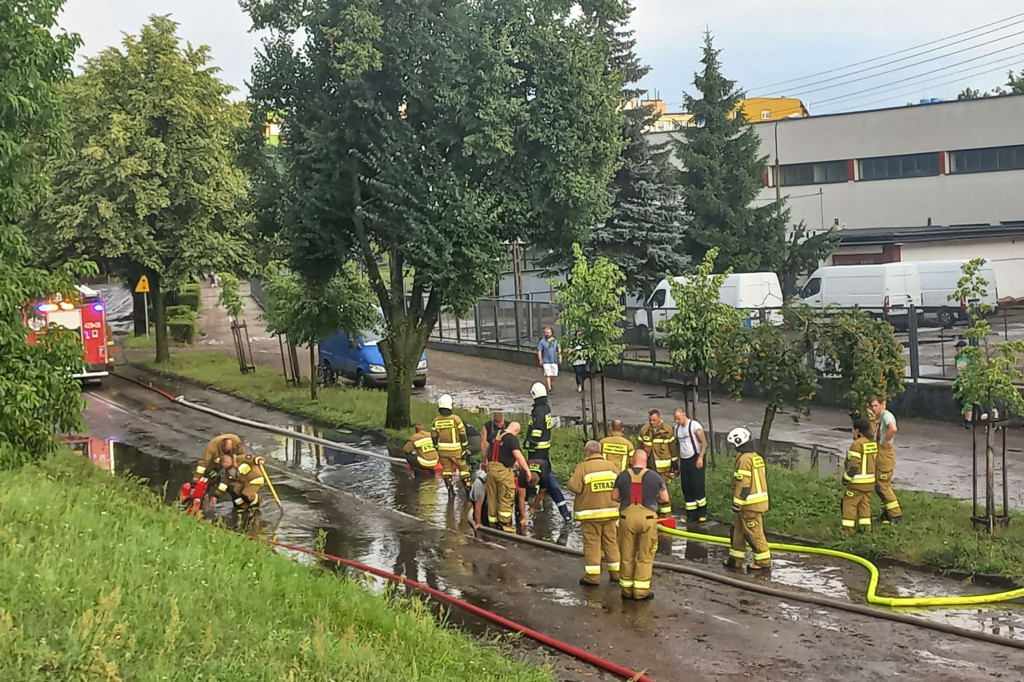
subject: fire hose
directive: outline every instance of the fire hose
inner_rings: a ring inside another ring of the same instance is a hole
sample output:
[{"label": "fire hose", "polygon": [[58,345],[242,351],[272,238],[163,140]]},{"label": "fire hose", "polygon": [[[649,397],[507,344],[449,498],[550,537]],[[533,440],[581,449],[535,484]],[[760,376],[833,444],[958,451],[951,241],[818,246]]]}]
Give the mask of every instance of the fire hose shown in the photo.
[{"label": "fire hose", "polygon": [[[1024,650],[1024,641],[983,632],[979,632],[894,612],[829,598],[812,593],[797,592],[746,581],[692,566],[655,560],[654,566],[660,569],[692,575],[704,579],[748,591],[756,592],[780,599],[801,602],[892,621],[953,635]],[[483,532],[494,537],[531,545],[552,551],[579,557],[584,556],[581,550],[485,527],[481,527]],[[795,546],[796,550],[785,550],[779,545],[780,551],[803,551],[807,548]],[[670,530],[660,526],[662,532]]]},{"label": "fire hose", "polygon": [[302,553],[347,566],[420,591],[439,601],[506,629],[519,633],[543,645],[562,652],[593,666],[633,682],[654,682],[654,680],[642,672],[635,671],[607,660],[589,652],[549,636],[417,581],[359,562],[289,544],[266,539],[258,539],[279,548]]}]

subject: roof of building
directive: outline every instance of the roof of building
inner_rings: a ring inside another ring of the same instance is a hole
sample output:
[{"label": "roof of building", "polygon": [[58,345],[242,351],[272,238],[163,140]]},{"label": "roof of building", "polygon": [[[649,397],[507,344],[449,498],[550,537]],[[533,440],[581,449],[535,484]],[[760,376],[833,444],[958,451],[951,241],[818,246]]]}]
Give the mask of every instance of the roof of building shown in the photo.
[{"label": "roof of building", "polygon": [[943,225],[930,225],[910,227],[881,227],[845,229],[839,232],[842,245],[877,245],[964,240],[1024,235],[1024,220],[1002,222],[998,224]]},{"label": "roof of building", "polygon": [[[790,122],[809,121],[817,119],[864,115],[882,112],[902,110],[910,111],[935,107],[961,106],[966,107],[994,101],[1004,101],[1009,98],[1024,98],[1024,92],[1012,94],[963,100],[947,100],[918,104],[909,104],[861,110],[839,112],[824,114],[816,114],[812,112],[809,116],[781,119],[781,121],[751,121],[750,125],[762,125],[778,123],[782,121]],[[811,102],[809,107],[814,106]]]}]

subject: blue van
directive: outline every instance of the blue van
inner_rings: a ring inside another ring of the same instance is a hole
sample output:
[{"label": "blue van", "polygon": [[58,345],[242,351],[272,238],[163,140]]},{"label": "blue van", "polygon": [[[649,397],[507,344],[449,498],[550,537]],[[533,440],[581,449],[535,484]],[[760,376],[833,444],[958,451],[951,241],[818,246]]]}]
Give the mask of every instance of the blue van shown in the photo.
[{"label": "blue van", "polygon": [[[377,331],[365,330],[351,337],[345,330],[339,330],[325,341],[318,344],[318,351],[320,360],[319,373],[328,384],[333,378],[340,376],[353,380],[357,386],[385,386],[387,382],[387,373],[384,360],[378,346],[381,336]],[[417,388],[425,387],[427,379],[427,360],[425,352],[419,361],[413,385]]]}]

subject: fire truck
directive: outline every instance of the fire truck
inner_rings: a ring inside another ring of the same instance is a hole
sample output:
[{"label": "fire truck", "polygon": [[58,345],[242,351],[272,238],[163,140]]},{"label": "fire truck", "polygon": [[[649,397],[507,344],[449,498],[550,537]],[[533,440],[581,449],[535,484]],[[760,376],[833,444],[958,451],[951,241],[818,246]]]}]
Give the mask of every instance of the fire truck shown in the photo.
[{"label": "fire truck", "polygon": [[78,285],[76,300],[68,300],[57,294],[49,299],[35,304],[35,315],[28,315],[26,321],[30,329],[28,343],[35,343],[39,335],[44,334],[47,326],[51,324],[79,331],[83,350],[83,364],[79,367],[71,368],[74,377],[87,381],[99,382],[112,370],[113,337],[106,320],[105,307],[99,292],[87,286]]}]

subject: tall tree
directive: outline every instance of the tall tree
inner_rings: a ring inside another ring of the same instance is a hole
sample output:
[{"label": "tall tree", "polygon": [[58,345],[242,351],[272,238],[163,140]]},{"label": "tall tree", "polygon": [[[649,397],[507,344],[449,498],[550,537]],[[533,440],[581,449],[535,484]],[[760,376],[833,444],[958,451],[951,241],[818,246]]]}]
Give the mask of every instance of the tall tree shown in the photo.
[{"label": "tall tree", "polygon": [[0,348],[0,469],[44,457],[57,447],[55,433],[80,428],[82,404],[79,382],[72,378],[69,368],[81,363],[81,346],[74,333],[53,328],[41,335],[38,343],[29,346],[26,318],[37,324],[31,302],[56,294],[72,295],[75,274],[83,270],[82,263],[50,270],[29,267],[31,252],[20,224],[36,205],[45,190],[44,160],[48,154],[56,154],[66,147],[64,116],[55,87],[72,75],[68,66],[80,39],[55,27],[56,16],[63,4],[60,0],[21,0],[0,5],[0,147]]},{"label": "tall tree", "polygon": [[651,69],[636,56],[633,32],[624,28],[633,12],[628,5],[623,15],[601,18],[601,28],[610,47],[608,69],[620,74],[626,85],[622,92],[622,101],[635,104],[625,110],[622,131],[625,146],[620,155],[618,168],[609,188],[614,198],[611,216],[591,232],[585,249],[588,254],[603,256],[618,266],[626,274],[626,291],[641,294],[645,300],[667,272],[683,272],[689,264],[685,243],[685,217],[682,198],[674,178],[677,171],[671,164],[671,149],[668,143],[652,144],[644,133],[658,118],[652,106],[640,106],[639,99],[643,92],[635,86]]},{"label": "tall tree", "polygon": [[209,48],[180,44],[176,23],[164,16],[153,16],[138,36],[125,36],[120,50],[112,47],[86,62],[82,75],[71,81],[64,94],[70,117],[74,154],[70,161],[55,160],[51,167],[53,194],[39,217],[40,231],[51,239],[55,252],[94,256],[104,259],[117,274],[132,282],[144,273],[149,279],[156,331],[156,360],[169,360],[164,293],[206,271],[239,269],[248,259],[243,238],[246,222],[246,177],[237,165],[237,129],[245,124],[245,111],[226,99],[232,88],[217,78],[218,69],[210,65]]},{"label": "tall tree", "polygon": [[957,100],[968,100],[1018,94],[1024,93],[1024,69],[1017,73],[1011,69],[1007,74],[1007,80],[1004,86],[998,86],[991,91],[981,91],[975,88],[967,87],[957,95]]},{"label": "tall tree", "polygon": [[[614,14],[622,0],[590,2],[580,10],[574,0],[437,0],[430,2],[343,0],[243,0],[256,28],[271,32],[253,72],[252,94],[258,110],[282,113],[281,146],[285,172],[280,214],[290,249],[291,266],[312,280],[328,278],[349,258],[356,257],[368,275],[386,321],[386,336],[379,346],[388,368],[387,427],[408,426],[412,383],[421,353],[442,309],[465,310],[493,284],[505,242],[517,238],[542,247],[574,239],[607,216],[611,201],[606,189],[620,148],[619,75],[605,73],[606,48],[596,37],[595,13]],[[389,266],[384,274],[377,264],[386,257]]]},{"label": "tall tree", "polygon": [[738,106],[745,94],[722,74],[719,50],[714,47],[712,33],[705,32],[702,58],[703,70],[695,74],[694,83],[700,94],[700,98],[684,93],[685,108],[693,115],[692,125],[682,129],[682,138],[675,143],[677,157],[683,167],[680,180],[689,221],[687,236],[690,251],[696,259],[702,259],[711,248],[718,248],[717,268],[731,268],[737,272],[766,271],[778,272],[785,257],[789,212],[780,200],[759,206],[756,202],[767,166],[767,157],[759,155],[759,136],[746,123]]}]

